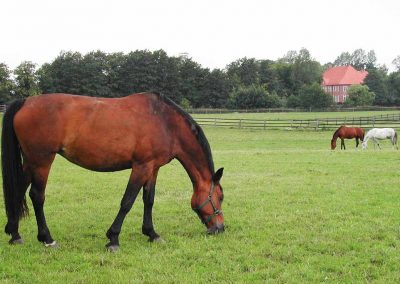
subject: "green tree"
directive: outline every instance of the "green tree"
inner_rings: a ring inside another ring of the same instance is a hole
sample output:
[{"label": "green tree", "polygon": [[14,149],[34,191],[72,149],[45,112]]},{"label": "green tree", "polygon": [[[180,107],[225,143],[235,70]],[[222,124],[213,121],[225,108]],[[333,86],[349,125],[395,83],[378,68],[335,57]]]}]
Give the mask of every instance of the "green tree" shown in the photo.
[{"label": "green tree", "polygon": [[279,99],[277,95],[270,95],[266,89],[259,85],[253,85],[240,87],[234,91],[231,96],[231,107],[241,109],[263,108],[266,107],[279,107],[280,105]]},{"label": "green tree", "polygon": [[9,101],[13,98],[15,87],[15,85],[11,77],[12,72],[11,71],[6,64],[2,63],[0,63],[0,103],[3,104]]},{"label": "green tree", "polygon": [[388,78],[388,96],[391,102],[396,105],[399,106],[400,106],[400,71],[396,72],[394,72],[389,75]]},{"label": "green tree", "polygon": [[374,101],[375,97],[374,93],[370,91],[369,87],[365,85],[353,85],[348,88],[348,97],[345,102],[344,104],[347,106],[366,106],[371,105]]},{"label": "green tree", "polygon": [[84,94],[84,73],[82,64],[82,55],[78,52],[62,52],[52,63],[42,65],[38,71],[39,81],[39,86],[44,93],[59,93]]},{"label": "green tree", "polygon": [[392,62],[392,63],[395,67],[397,71],[400,71],[400,55],[396,57]]},{"label": "green tree", "polygon": [[335,60],[333,63],[334,66],[344,66],[351,65],[352,61],[352,57],[350,53],[348,52],[342,52]]},{"label": "green tree", "polygon": [[379,68],[373,68],[369,70],[368,69],[368,74],[364,80],[364,84],[369,87],[370,91],[372,91],[375,95],[374,105],[390,105],[391,103],[390,99],[388,95],[387,84],[387,72],[385,69]]},{"label": "green tree", "polygon": [[254,84],[259,84],[259,65],[256,60],[257,59],[251,58],[246,58],[246,57],[238,60],[229,64],[226,69],[227,70],[227,74],[233,84],[237,86],[240,84],[247,86]]},{"label": "green tree", "polygon": [[20,64],[14,71],[16,86],[15,90],[15,94],[17,97],[24,98],[36,95],[40,93],[40,89],[38,84],[39,80],[36,71],[36,64],[26,61]]},{"label": "green tree", "polygon": [[301,87],[299,96],[300,106],[304,108],[315,108],[319,109],[328,107],[332,105],[332,96],[324,92],[320,84],[318,83],[314,83],[310,85],[305,85]]},{"label": "green tree", "polygon": [[351,54],[348,52],[344,52],[339,55],[334,62],[334,66],[339,66],[352,65],[355,69],[360,70],[375,68],[377,68],[377,60],[374,49],[369,51],[369,53],[362,49],[355,49]]},{"label": "green tree", "polygon": [[290,95],[287,99],[287,101],[286,106],[290,108],[295,108],[300,107],[302,106],[302,102],[299,96],[295,95]]},{"label": "green tree", "polygon": [[212,71],[207,73],[205,78],[205,82],[201,98],[203,108],[204,107],[208,107],[219,108],[226,107],[228,103],[229,98],[232,88],[228,78],[227,74],[221,70],[215,69]]},{"label": "green tree", "polygon": [[112,97],[113,95],[111,91],[109,83],[110,66],[108,60],[108,55],[100,51],[91,52],[83,56],[81,60],[78,61],[81,76],[81,84],[79,92],[84,95],[90,96],[103,97]]},{"label": "green tree", "polygon": [[[279,77],[283,83],[285,91],[287,96],[294,95],[298,95],[301,88],[305,85],[310,85],[314,83],[320,83],[322,78],[322,67],[319,62],[318,62],[312,58],[310,53],[307,49],[303,48],[298,52],[292,51],[288,52],[284,57],[278,60],[277,68]],[[279,91],[276,92],[279,94]]]}]

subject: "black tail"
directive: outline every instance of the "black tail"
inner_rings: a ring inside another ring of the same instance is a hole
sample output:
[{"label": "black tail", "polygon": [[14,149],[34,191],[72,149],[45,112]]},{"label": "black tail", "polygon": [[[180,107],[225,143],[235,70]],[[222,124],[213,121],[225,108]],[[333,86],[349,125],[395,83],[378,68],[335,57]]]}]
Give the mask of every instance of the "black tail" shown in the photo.
[{"label": "black tail", "polygon": [[[6,213],[9,221],[16,222],[22,217],[28,215],[28,209],[25,196],[26,188],[26,184],[23,169],[20,147],[15,132],[13,122],[15,114],[20,110],[24,103],[24,100],[17,100],[8,106],[3,118],[1,156],[2,164],[3,186],[4,198]],[[6,226],[6,233],[12,233],[8,231]]]}]

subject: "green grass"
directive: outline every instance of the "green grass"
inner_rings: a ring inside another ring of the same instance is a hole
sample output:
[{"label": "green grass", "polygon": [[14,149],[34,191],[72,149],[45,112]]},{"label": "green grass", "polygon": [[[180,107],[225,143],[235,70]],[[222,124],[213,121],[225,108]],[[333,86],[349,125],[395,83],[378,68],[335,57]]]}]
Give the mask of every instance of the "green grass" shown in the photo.
[{"label": "green grass", "polygon": [[[49,226],[53,236],[60,245],[59,249],[45,249],[36,239],[36,224],[33,214],[21,222],[20,231],[25,241],[24,245],[8,246],[8,236],[0,233],[0,282],[13,283],[113,283],[129,282],[144,283],[270,282],[287,283],[318,282],[345,283],[368,282],[400,282],[400,248],[399,169],[400,151],[392,150],[389,141],[382,142],[382,151],[374,151],[371,143],[367,151],[354,150],[355,142],[350,140],[346,143],[348,151],[329,151],[331,132],[285,131],[258,131],[214,128],[208,127],[204,129],[212,148],[216,168],[223,166],[225,171],[221,182],[225,193],[224,209],[226,233],[215,236],[206,236],[204,227],[190,208],[191,184],[181,165],[175,160],[160,170],[153,216],[156,230],[165,239],[165,243],[148,243],[147,238],[140,233],[143,207],[140,196],[124,223],[120,238],[121,250],[114,254],[105,251],[106,240],[105,233],[116,214],[130,172],[106,173],[95,173],[77,167],[58,157],[53,166],[48,185],[45,208]],[[0,224],[5,225],[4,207],[0,203]]]},{"label": "green grass", "polygon": [[216,117],[221,118],[248,119],[284,119],[282,120],[291,119],[315,119],[338,118],[351,118],[356,117],[377,116],[391,114],[397,114],[400,112],[395,110],[389,111],[361,111],[325,112],[291,112],[271,113],[267,112],[261,113],[240,113],[236,112],[232,113],[202,114],[191,114],[195,118],[212,118]]}]

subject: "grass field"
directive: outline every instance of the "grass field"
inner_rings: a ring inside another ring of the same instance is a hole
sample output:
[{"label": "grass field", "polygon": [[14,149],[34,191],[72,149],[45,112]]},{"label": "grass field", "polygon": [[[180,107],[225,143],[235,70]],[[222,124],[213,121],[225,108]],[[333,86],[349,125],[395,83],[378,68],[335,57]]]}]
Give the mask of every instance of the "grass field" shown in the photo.
[{"label": "grass field", "polygon": [[[216,168],[223,166],[225,171],[221,182],[225,193],[224,210],[226,230],[224,234],[208,236],[195,213],[190,209],[191,183],[181,165],[175,160],[160,170],[153,216],[156,230],[164,238],[165,243],[148,243],[147,238],[140,233],[143,207],[140,197],[125,220],[120,238],[121,250],[113,254],[105,251],[106,238],[105,233],[116,214],[130,172],[96,173],[79,168],[60,158],[56,159],[49,179],[45,208],[49,226],[53,236],[61,246],[57,249],[46,249],[36,241],[36,223],[33,214],[21,222],[20,231],[25,241],[24,245],[8,246],[8,236],[0,233],[0,282],[11,283],[159,283],[262,282],[294,283],[311,282],[353,283],[360,282],[387,282],[398,283],[400,279],[400,207],[399,173],[400,152],[392,149],[388,141],[382,142],[382,151],[374,150],[371,143],[366,151],[354,150],[355,141],[347,141],[347,151],[329,151],[331,132],[286,131],[259,131],[215,128],[208,127],[204,129],[212,148]],[[0,203],[0,225],[6,224],[3,203]]]},{"label": "grass field", "polygon": [[214,114],[210,113],[198,114],[191,115],[195,118],[213,118],[215,117],[220,118],[243,119],[283,119],[281,120],[290,119],[316,119],[339,118],[343,118],[364,117],[397,114],[400,112],[392,109],[387,111],[362,111],[322,112],[288,112],[274,113],[270,112],[256,113],[220,113]]}]

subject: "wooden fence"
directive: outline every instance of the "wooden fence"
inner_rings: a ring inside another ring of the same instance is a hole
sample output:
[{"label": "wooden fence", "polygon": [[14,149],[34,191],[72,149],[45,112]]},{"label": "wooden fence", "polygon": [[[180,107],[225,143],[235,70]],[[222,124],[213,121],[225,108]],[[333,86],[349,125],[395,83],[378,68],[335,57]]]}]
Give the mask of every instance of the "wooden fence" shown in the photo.
[{"label": "wooden fence", "polygon": [[367,128],[367,129],[376,127],[379,128],[383,127],[400,128],[400,113],[396,114],[389,114],[366,117],[337,118],[315,119],[291,119],[287,120],[277,119],[238,119],[216,118],[196,118],[195,120],[202,126],[206,126],[225,127],[243,129],[247,128],[250,129],[261,129],[265,130],[270,129],[285,129],[289,130],[293,129],[316,130],[332,130],[337,128],[342,125]]}]

